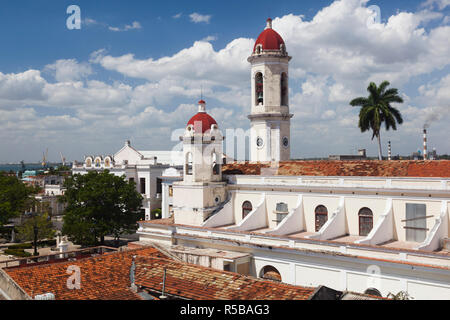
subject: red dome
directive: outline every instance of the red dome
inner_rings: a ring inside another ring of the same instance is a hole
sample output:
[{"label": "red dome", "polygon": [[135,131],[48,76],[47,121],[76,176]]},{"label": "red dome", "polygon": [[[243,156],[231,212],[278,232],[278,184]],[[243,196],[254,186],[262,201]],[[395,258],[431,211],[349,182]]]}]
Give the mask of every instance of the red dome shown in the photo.
[{"label": "red dome", "polygon": [[211,129],[211,126],[215,124],[217,125],[217,122],[210,115],[205,112],[199,112],[190,119],[187,125],[192,125],[194,128],[194,132],[196,132],[196,130],[200,129],[200,124],[201,122],[201,126],[202,134]]},{"label": "red dome", "polygon": [[263,45],[262,46],[262,50],[280,50],[280,46],[281,44],[285,44],[284,41],[280,35],[275,31],[271,28],[271,19],[268,19],[268,26],[258,37],[254,46],[254,53],[256,50],[256,46],[259,44]]}]

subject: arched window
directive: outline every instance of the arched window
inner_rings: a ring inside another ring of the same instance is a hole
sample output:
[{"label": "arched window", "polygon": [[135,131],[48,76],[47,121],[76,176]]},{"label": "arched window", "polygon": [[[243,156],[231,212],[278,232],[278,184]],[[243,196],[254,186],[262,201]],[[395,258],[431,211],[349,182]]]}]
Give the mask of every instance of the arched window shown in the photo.
[{"label": "arched window", "polygon": [[192,153],[188,152],[186,155],[185,164],[185,171],[186,175],[192,175],[192,164],[193,160]]},{"label": "arched window", "polygon": [[287,106],[288,104],[288,79],[287,74],[283,72],[281,75],[281,105],[283,106]]},{"label": "arched window", "polygon": [[220,171],[220,166],[217,160],[218,158],[217,154],[214,152],[212,155],[212,163],[213,175],[219,175]]},{"label": "arched window", "polygon": [[274,267],[269,265],[267,265],[261,270],[260,274],[260,278],[266,279],[274,281],[281,282],[282,280],[280,272]]},{"label": "arched window", "polygon": [[255,87],[256,105],[262,104],[264,103],[263,84],[263,76],[261,72],[258,72],[255,76]]},{"label": "arched window", "polygon": [[101,166],[101,159],[100,158],[96,158],[95,161],[95,166],[96,168],[100,168]]},{"label": "arched window", "polygon": [[110,167],[110,158],[109,157],[105,159],[104,164],[105,162],[105,167]]},{"label": "arched window", "polygon": [[365,294],[381,297],[382,297],[382,295],[380,291],[378,289],[374,288],[369,288],[365,290],[364,293]]},{"label": "arched window", "polygon": [[250,201],[245,201],[242,206],[242,217],[243,219],[251,212],[253,208],[252,209],[252,205]]},{"label": "arched window", "polygon": [[92,163],[92,162],[91,158],[87,158],[86,161],[86,167],[91,167]]},{"label": "arched window", "polygon": [[362,236],[366,236],[369,234],[373,227],[373,214],[372,212],[369,208],[365,207],[361,209],[360,209],[358,214],[359,218],[359,235]]},{"label": "arched window", "polygon": [[322,205],[320,205],[316,207],[315,212],[315,231],[318,232],[327,221],[328,219],[328,212],[326,207]]},{"label": "arched window", "polygon": [[262,49],[262,45],[260,44],[259,43],[256,47],[256,51],[255,49],[256,54],[261,54]]}]

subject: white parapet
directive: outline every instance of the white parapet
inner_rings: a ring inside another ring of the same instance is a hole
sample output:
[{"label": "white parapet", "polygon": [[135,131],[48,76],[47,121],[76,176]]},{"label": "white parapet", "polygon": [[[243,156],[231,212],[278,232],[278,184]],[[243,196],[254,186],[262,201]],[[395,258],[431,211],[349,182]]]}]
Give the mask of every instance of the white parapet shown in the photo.
[{"label": "white parapet", "polygon": [[269,233],[273,235],[286,235],[291,234],[295,232],[300,232],[304,230],[304,217],[303,200],[303,196],[299,195],[295,208],[291,211],[275,229]]},{"label": "white parapet", "polygon": [[226,229],[236,231],[246,231],[264,228],[268,226],[268,221],[266,209],[266,198],[264,192],[261,199],[256,208],[245,217],[237,226],[233,226]]},{"label": "white parapet", "polygon": [[345,197],[340,197],[339,204],[337,210],[333,213],[331,217],[322,227],[319,231],[314,234],[306,237],[311,239],[326,240],[332,239],[341,236],[345,235],[346,231],[346,225],[345,202]]},{"label": "white parapet", "polygon": [[440,248],[440,240],[448,235],[448,208],[447,210],[448,204],[446,200],[442,201],[440,216],[436,219],[435,224],[424,241],[418,247],[414,248],[418,250],[430,251],[434,251]]},{"label": "white parapet", "polygon": [[202,227],[206,227],[213,228],[232,224],[234,223],[233,204],[232,198],[225,203],[225,204],[221,210],[208,218],[202,225]]},{"label": "white parapet", "polygon": [[388,198],[387,201],[385,210],[383,214],[379,217],[377,222],[365,239],[355,241],[355,243],[362,244],[372,245],[376,245],[380,243],[386,242],[392,239],[394,234],[393,213],[393,203],[392,198]]}]

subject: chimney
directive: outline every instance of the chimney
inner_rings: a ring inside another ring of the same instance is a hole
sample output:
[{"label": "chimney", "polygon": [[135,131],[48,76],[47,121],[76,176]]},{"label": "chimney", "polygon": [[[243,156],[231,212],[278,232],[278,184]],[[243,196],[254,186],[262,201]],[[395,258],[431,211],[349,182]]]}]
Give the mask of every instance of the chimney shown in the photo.
[{"label": "chimney", "polygon": [[427,160],[428,157],[427,152],[427,131],[425,127],[423,130],[423,156],[424,160]]},{"label": "chimney", "polygon": [[166,268],[164,268],[163,280],[162,285],[162,291],[160,297],[159,295],[159,299],[164,300],[168,298],[165,294],[166,275]]},{"label": "chimney", "polygon": [[388,159],[390,162],[391,158],[391,141],[388,141]]},{"label": "chimney", "polygon": [[132,256],[132,264],[130,268],[130,274],[129,272],[130,282],[130,288],[133,292],[137,293],[138,289],[135,283],[135,275],[136,267],[135,263],[136,255]]}]

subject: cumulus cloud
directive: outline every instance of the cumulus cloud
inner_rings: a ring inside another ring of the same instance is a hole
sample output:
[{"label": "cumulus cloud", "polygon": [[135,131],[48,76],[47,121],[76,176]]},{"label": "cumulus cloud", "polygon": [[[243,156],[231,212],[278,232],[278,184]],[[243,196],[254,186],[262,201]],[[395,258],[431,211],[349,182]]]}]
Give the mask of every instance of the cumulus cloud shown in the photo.
[{"label": "cumulus cloud", "polygon": [[121,32],[138,29],[141,29],[142,27],[140,23],[136,21],[135,21],[130,25],[125,25],[125,26],[121,28],[119,27],[115,27],[109,26],[108,29],[115,32]]},{"label": "cumulus cloud", "polygon": [[4,74],[0,72],[0,100],[7,101],[22,101],[26,103],[27,101],[40,100],[46,99],[43,92],[46,82],[42,77],[40,71],[36,70],[29,70],[22,73],[13,74]]},{"label": "cumulus cloud", "polygon": [[210,20],[212,16],[210,15],[203,15],[195,12],[189,15],[191,22],[198,23],[204,23],[209,24]]},{"label": "cumulus cloud", "polygon": [[[343,0],[334,2],[318,11],[310,21],[301,15],[291,14],[273,19],[273,27],[285,40],[288,52],[294,57],[290,63],[290,108],[295,117],[291,121],[293,157],[324,156],[331,154],[347,153],[362,147],[375,154],[377,146],[370,139],[370,134],[361,134],[357,126],[358,109],[349,106],[349,101],[356,96],[367,96],[366,88],[371,80],[378,83],[388,79],[404,96],[405,103],[397,106],[404,116],[404,123],[397,132],[382,132],[382,138],[391,140],[400,153],[406,154],[420,145],[420,130],[427,118],[436,113],[440,114],[431,125],[431,137],[441,150],[450,150],[448,138],[450,76],[441,74],[450,66],[450,26],[435,24],[430,27],[430,21],[442,21],[449,17],[434,11],[440,4],[424,6],[418,12],[399,12],[389,17],[385,16],[375,28],[368,28],[367,23],[372,13],[366,7],[366,1]],[[250,109],[250,66],[246,59],[252,51],[254,39],[236,38],[221,48],[213,47],[214,36],[210,36],[183,49],[161,58],[138,58],[132,53],[114,57],[102,48],[93,53],[89,62],[79,62],[75,59],[59,60],[44,68],[55,76],[56,83],[48,82],[37,69],[15,74],[0,74],[0,109],[4,112],[0,120],[0,136],[13,139],[12,134],[21,128],[21,136],[34,139],[36,135],[24,129],[36,130],[32,121],[52,126],[57,121],[66,125],[67,130],[55,131],[61,135],[61,141],[73,141],[81,147],[73,150],[73,157],[82,158],[82,153],[101,152],[112,153],[129,137],[149,149],[168,148],[171,130],[184,127],[189,117],[197,111],[193,102],[199,98],[202,89],[208,103],[207,109],[216,119],[222,128],[233,127],[249,128],[249,122],[246,116]],[[93,79],[92,65],[122,75],[122,80],[109,83]],[[57,115],[45,116],[39,108],[58,110]],[[209,23],[210,18],[196,17],[197,22]],[[11,120],[13,108],[17,111],[17,120]],[[139,79],[138,84],[129,84],[128,79]],[[214,97],[213,102],[209,104],[208,97]]]},{"label": "cumulus cloud", "polygon": [[448,6],[450,6],[450,0],[427,0],[421,4],[421,7],[433,8],[437,8],[438,10],[442,10],[446,8]]},{"label": "cumulus cloud", "polygon": [[87,63],[80,63],[75,59],[61,59],[52,64],[46,66],[44,69],[52,73],[57,81],[60,82],[74,81],[82,79],[92,74],[92,70],[91,66]]}]

